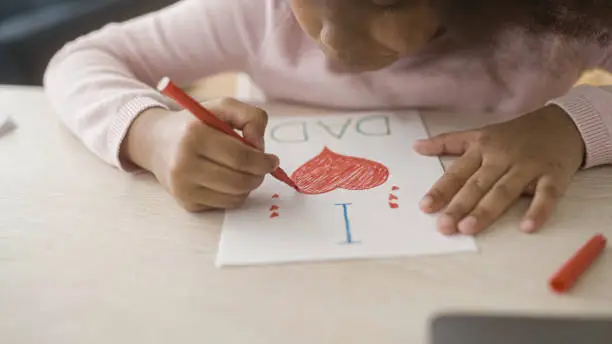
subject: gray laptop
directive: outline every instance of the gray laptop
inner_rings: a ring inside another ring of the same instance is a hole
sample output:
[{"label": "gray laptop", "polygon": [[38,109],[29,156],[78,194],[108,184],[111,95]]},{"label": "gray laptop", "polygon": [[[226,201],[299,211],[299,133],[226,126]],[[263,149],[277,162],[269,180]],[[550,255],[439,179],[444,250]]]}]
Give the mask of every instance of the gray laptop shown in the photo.
[{"label": "gray laptop", "polygon": [[436,317],[432,322],[430,328],[430,344],[437,344],[612,344],[612,318],[582,318],[560,317],[530,317],[494,315],[478,315],[449,314]]}]

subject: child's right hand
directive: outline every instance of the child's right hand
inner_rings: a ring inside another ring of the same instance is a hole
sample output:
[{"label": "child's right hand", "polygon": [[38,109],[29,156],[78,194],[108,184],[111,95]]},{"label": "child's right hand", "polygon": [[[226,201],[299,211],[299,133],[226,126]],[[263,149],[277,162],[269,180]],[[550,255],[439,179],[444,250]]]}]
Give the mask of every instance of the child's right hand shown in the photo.
[{"label": "child's right hand", "polygon": [[207,126],[186,111],[172,112],[157,108],[144,111],[132,124],[122,148],[123,157],[129,161],[152,172],[163,186],[170,192],[180,205],[189,211],[200,211],[213,208],[223,209],[236,207],[242,204],[246,197],[263,182],[264,176],[279,167],[279,160],[276,156],[264,153],[264,135],[267,122],[267,115],[263,110],[238,101],[234,99],[227,98],[203,103],[203,106],[220,118],[241,131],[246,139],[256,145],[259,149],[251,148],[236,139]]}]

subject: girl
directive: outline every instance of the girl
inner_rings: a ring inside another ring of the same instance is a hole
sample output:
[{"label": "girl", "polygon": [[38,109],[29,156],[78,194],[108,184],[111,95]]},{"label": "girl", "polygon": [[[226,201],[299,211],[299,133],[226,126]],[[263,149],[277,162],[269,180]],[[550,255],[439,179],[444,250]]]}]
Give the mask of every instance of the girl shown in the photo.
[{"label": "girl", "polygon": [[511,115],[509,121],[465,132],[451,133],[414,143],[420,154],[435,156],[450,154],[460,156],[419,204],[424,212],[437,213],[440,232],[476,234],[497,219],[525,191],[535,195],[519,228],[530,233],[542,226],[577,170],[612,163],[612,95],[606,87],[572,87],[583,71],[595,67],[612,68],[610,37],[612,3],[595,0],[185,0],[165,9],[122,24],[111,25],[67,45],[52,59],[44,80],[49,98],[66,125],[101,159],[125,171],[150,170],[178,202],[190,211],[237,206],[279,163],[277,157],[264,153],[265,111],[232,99],[208,101],[204,105],[237,128],[261,149],[252,149],[200,123],[187,113],[173,111],[167,101],[151,88],[165,75],[184,85],[219,72],[239,70],[248,73],[269,98],[331,108],[356,109],[429,108]]}]

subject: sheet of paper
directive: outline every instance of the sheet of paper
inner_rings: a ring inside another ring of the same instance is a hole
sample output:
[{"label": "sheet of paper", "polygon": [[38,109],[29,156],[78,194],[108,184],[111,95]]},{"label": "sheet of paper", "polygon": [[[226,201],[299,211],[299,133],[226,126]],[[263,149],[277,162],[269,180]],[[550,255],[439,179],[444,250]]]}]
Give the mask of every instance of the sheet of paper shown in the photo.
[{"label": "sheet of paper", "polygon": [[417,112],[402,113],[355,113],[306,117],[271,117],[266,136],[267,150],[281,157],[281,167],[309,194],[300,194],[269,175],[261,187],[253,192],[244,207],[226,212],[217,259],[217,266],[267,264],[346,259],[382,258],[476,251],[474,239],[461,236],[447,237],[437,233],[435,226],[435,217],[421,212],[417,205],[424,194],[443,173],[440,159],[420,156],[411,149],[414,140],[427,137],[426,130]]},{"label": "sheet of paper", "polygon": [[15,125],[9,116],[5,114],[0,113],[0,137],[12,130],[15,129]]}]

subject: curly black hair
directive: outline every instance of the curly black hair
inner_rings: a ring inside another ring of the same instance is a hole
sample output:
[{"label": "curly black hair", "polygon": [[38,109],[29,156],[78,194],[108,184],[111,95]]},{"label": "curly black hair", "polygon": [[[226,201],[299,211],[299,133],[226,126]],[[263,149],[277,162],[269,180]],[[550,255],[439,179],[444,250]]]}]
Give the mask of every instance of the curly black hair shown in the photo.
[{"label": "curly black hair", "polygon": [[569,39],[588,40],[607,46],[611,42],[612,18],[612,0],[432,0],[440,15],[443,24],[451,35],[466,44],[472,45],[481,45],[486,42],[492,42],[499,32],[509,29],[520,29],[535,35],[546,34],[552,34],[564,36]]}]

